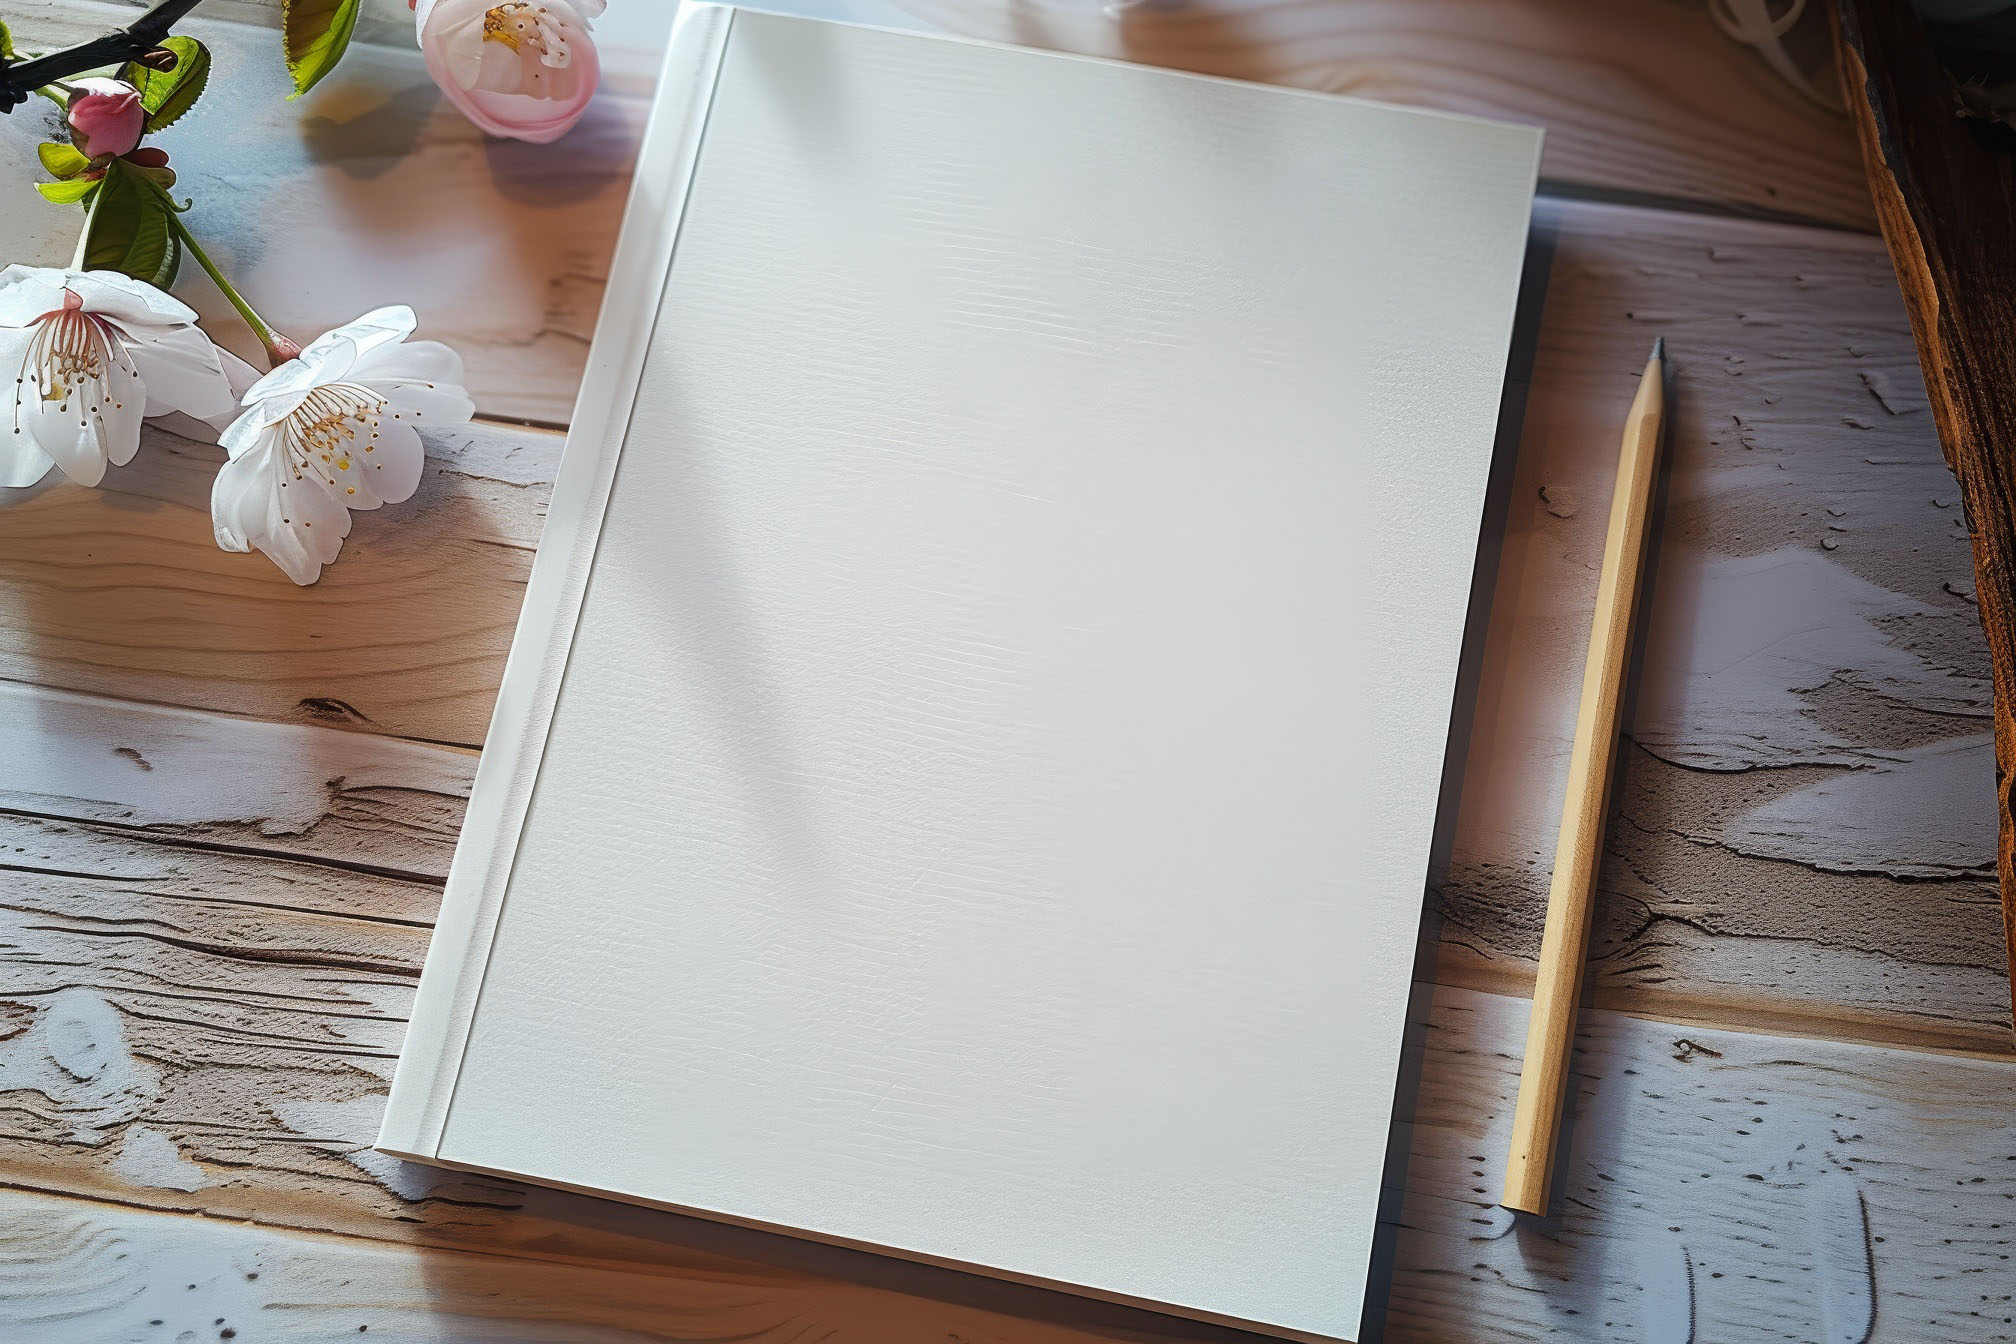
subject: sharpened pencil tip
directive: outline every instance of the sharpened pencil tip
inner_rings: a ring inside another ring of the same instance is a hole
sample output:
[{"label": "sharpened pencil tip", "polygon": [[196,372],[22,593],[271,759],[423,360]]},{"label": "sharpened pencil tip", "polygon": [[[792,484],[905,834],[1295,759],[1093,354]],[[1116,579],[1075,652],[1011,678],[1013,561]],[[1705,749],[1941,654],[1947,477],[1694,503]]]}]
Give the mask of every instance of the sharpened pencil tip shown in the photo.
[{"label": "sharpened pencil tip", "polygon": [[1663,360],[1664,352],[1664,343],[1663,336],[1655,338],[1655,343],[1650,358],[1656,360]]}]

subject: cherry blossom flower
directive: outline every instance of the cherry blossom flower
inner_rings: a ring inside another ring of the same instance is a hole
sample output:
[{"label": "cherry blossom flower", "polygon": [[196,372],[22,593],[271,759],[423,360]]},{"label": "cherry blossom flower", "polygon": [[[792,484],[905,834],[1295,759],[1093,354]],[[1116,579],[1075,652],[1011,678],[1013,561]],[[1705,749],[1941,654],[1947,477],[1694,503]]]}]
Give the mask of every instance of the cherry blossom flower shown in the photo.
[{"label": "cherry blossom flower", "polygon": [[213,529],[220,548],[241,552],[257,547],[297,584],[311,585],[337,556],[351,525],[350,512],[409,499],[421,478],[423,455],[419,426],[463,422],[474,410],[463,386],[461,358],[440,342],[406,340],[417,324],[410,307],[380,308],[325,334],[252,385],[242,398],[246,410],[224,430],[220,440],[230,457],[215,480],[212,499]]},{"label": "cherry blossom flower", "polygon": [[15,372],[10,422],[0,430],[0,487],[34,485],[55,465],[80,485],[98,485],[109,466],[124,466],[138,450],[141,417],[179,411],[204,419],[228,409],[233,399],[217,347],[195,325],[196,313],[162,291],[117,272],[11,266],[0,272],[0,368]]},{"label": "cherry blossom flower", "polygon": [[430,75],[471,121],[490,134],[541,143],[556,139],[579,121],[599,81],[599,61],[589,22],[604,11],[606,0],[415,0],[416,32]]}]

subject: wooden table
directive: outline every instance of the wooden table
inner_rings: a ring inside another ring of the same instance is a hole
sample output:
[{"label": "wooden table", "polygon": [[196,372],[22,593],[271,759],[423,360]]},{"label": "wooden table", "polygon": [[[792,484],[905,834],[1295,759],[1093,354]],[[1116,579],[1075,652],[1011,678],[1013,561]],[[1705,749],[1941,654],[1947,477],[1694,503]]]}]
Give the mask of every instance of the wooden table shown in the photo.
[{"label": "wooden table", "polygon": [[[1550,138],[1507,419],[1502,529],[1433,900],[1394,1174],[1387,1340],[2016,1340],[2016,1071],[1996,895],[1987,662],[1973,607],[1966,522],[1935,442],[1909,335],[1846,125],[1805,106],[1693,7],[1664,0],[1154,0],[1109,19],[1094,0],[863,0],[867,16],[1545,123]],[[309,100],[283,104],[271,5],[213,0],[193,27],[217,49],[216,90],[163,141],[198,205],[190,217],[274,318],[302,338],[380,301],[412,301],[430,334],[464,351],[482,419],[430,442],[430,470],[413,504],[366,516],[319,587],[298,591],[262,558],[218,552],[204,511],[219,450],[157,430],[100,492],[48,483],[0,507],[0,1339],[56,1344],[180,1340],[947,1342],[1232,1339],[1228,1333],[1067,1297],[382,1158],[371,1143],[534,545],[623,199],[650,63],[619,51],[592,119],[557,148],[485,143],[437,97],[409,46],[363,47]],[[1650,622],[1609,845],[1563,1180],[1549,1221],[1519,1224],[1494,1206],[1619,421],[1652,334],[1668,338],[1677,418]],[[40,104],[4,122],[6,259],[60,263],[79,221],[20,186],[50,115]],[[11,0],[5,16],[31,47],[97,32],[122,6],[81,0]],[[180,288],[242,352],[252,349],[194,267]],[[378,0],[365,36],[400,39],[404,5]],[[655,23],[640,8],[611,39],[648,48]]]}]

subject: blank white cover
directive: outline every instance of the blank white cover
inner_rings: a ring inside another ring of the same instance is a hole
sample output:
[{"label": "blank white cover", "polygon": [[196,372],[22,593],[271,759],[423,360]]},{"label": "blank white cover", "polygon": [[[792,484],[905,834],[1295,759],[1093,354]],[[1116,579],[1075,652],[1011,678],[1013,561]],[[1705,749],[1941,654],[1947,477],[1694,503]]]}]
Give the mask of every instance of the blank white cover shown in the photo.
[{"label": "blank white cover", "polygon": [[[387,1123],[388,1148],[1291,1332],[1348,1337],[1359,1326],[1429,844],[1539,142],[1534,131],[1127,66],[736,11],[717,22],[718,81],[666,94],[704,106],[704,128],[668,274],[616,274],[611,306],[661,297],[544,749],[517,844],[482,779],[448,900],[468,904],[485,870],[509,874],[489,954],[436,949],[393,1110],[430,1090],[449,1097],[436,1139]],[[521,631],[505,694],[533,683],[546,630]],[[474,1019],[438,1029],[425,1009],[458,993]],[[563,477],[561,530],[595,524]],[[526,624],[566,622],[535,582]]]}]

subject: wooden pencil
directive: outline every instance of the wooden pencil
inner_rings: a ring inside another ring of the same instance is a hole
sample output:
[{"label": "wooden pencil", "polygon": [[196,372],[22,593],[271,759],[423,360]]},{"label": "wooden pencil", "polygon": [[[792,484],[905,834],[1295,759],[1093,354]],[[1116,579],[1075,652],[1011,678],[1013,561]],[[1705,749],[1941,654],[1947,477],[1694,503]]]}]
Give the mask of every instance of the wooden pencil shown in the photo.
[{"label": "wooden pencil", "polygon": [[1583,682],[1514,1121],[1502,1205],[1541,1216],[1546,1213],[1585,960],[1638,594],[1644,563],[1664,419],[1663,338],[1655,343],[1626,420]]}]

